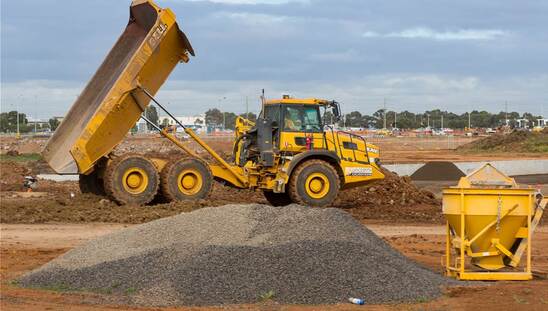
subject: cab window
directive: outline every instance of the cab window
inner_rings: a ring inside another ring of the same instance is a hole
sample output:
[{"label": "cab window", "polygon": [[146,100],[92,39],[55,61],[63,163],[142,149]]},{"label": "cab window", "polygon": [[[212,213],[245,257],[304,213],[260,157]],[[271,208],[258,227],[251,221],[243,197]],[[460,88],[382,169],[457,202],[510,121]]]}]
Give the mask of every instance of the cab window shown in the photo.
[{"label": "cab window", "polygon": [[264,107],[264,111],[263,118],[268,119],[272,121],[276,121],[279,125],[280,121],[280,105],[269,105]]},{"label": "cab window", "polygon": [[317,106],[297,105],[283,106],[284,126],[283,124],[284,131],[294,131],[317,132],[322,130],[319,111]]}]

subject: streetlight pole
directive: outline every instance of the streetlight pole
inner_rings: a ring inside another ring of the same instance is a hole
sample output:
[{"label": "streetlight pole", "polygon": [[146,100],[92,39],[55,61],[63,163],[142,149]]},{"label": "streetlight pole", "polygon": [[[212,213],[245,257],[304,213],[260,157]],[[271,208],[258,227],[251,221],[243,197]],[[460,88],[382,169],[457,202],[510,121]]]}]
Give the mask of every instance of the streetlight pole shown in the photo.
[{"label": "streetlight pole", "polygon": [[441,128],[443,131],[444,126],[443,121],[443,112],[441,115]]},{"label": "streetlight pole", "polygon": [[22,96],[22,94],[20,94],[19,99],[17,102],[16,109],[16,117],[17,131],[16,136],[18,137],[20,136],[20,132],[19,117],[19,101],[21,100]]},{"label": "streetlight pole", "polygon": [[[36,135],[37,129],[37,116],[35,112],[34,132],[35,136]],[[37,107],[37,95],[35,95],[35,107]]]},{"label": "streetlight pole", "polygon": [[246,119],[249,119],[249,109],[248,96],[246,96]]},{"label": "streetlight pole", "polygon": [[384,97],[384,101],[383,116],[384,117],[383,124],[383,129],[386,129],[386,100]]}]

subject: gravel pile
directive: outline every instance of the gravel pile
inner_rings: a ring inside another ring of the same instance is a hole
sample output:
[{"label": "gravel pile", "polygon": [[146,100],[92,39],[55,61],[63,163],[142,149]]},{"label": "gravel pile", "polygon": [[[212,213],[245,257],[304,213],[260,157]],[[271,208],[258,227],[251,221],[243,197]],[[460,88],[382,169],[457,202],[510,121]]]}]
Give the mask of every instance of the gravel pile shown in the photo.
[{"label": "gravel pile", "polygon": [[338,209],[312,209],[298,206],[278,207],[255,204],[206,208],[125,229],[89,242],[72,250],[42,267],[23,276],[18,282],[24,286],[88,290],[111,293],[119,301],[150,306],[181,305],[207,305],[252,303],[268,297],[281,303],[317,304],[346,302],[349,297],[365,298],[366,303],[416,302],[441,295],[441,286],[449,284],[447,280],[406,258],[346,213]]}]

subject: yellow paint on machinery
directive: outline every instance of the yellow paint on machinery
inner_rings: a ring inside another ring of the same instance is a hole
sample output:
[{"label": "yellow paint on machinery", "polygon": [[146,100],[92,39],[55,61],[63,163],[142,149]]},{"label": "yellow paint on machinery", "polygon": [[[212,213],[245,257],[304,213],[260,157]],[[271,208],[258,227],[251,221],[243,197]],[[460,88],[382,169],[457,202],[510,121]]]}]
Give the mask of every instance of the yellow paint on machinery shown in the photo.
[{"label": "yellow paint on machinery", "polygon": [[[532,234],[547,202],[539,199],[540,194],[534,189],[526,188],[519,188],[513,179],[505,175],[489,164],[487,164],[462,179],[456,187],[447,188],[443,190],[443,212],[447,220],[446,271],[448,275],[464,280],[528,280],[532,278],[531,267],[531,256]],[[525,263],[518,267],[524,250],[527,251]],[[477,268],[473,269],[467,263],[469,262]]]},{"label": "yellow paint on machinery", "polygon": [[151,93],[155,94],[179,61],[187,62],[189,58],[188,54],[195,54],[186,36],[179,29],[173,13],[170,9],[162,9],[151,1],[134,0],[130,8],[130,22],[98,70],[82,92],[48,143],[43,152],[44,158],[55,171],[60,174],[89,173],[100,158],[109,154],[135,124],[148,104],[150,99],[136,89],[137,85],[142,85]]},{"label": "yellow paint on machinery", "polygon": [[384,178],[380,165],[380,152],[378,147],[367,142],[364,137],[335,129],[323,123],[321,112],[330,110],[336,118],[341,116],[338,102],[314,98],[298,99],[285,96],[281,99],[265,100],[257,123],[240,117],[236,121],[233,154],[234,161],[230,163],[218,154],[190,128],[182,126],[184,130],[215,162],[211,164],[188,147],[171,132],[151,124],[165,137],[188,154],[194,160],[149,158],[129,154],[116,156],[111,153],[142,115],[151,100],[171,116],[169,112],[153,97],[178,63],[187,61],[194,52],[184,33],[180,31],[173,12],[159,7],[150,0],[134,0],[130,8],[129,24],[98,70],[74,104],[61,124],[47,144],[43,152],[44,159],[59,174],[80,174],[80,185],[82,192],[106,193],[121,204],[147,204],[160,192],[168,199],[199,199],[208,195],[214,178],[238,188],[261,189],[270,203],[278,205],[294,202],[315,206],[323,206],[331,204],[341,189],[362,185]]}]

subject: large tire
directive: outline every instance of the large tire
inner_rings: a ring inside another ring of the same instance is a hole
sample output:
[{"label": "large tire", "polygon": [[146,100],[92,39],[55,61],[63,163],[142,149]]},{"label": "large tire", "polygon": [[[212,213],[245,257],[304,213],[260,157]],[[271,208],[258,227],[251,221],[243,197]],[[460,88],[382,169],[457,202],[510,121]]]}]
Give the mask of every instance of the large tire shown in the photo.
[{"label": "large tire", "polygon": [[335,169],[328,162],[320,160],[309,160],[304,163],[300,164],[294,171],[291,176],[289,184],[289,195],[292,201],[299,204],[317,207],[327,206],[333,203],[337,196],[340,188],[340,182],[339,177]]},{"label": "large tire", "polygon": [[164,167],[161,173],[161,192],[164,198],[169,201],[175,201],[194,200],[206,198],[211,193],[213,181],[213,176],[207,164],[200,160],[196,159],[180,159],[169,163]]},{"label": "large tire", "polygon": [[293,203],[288,193],[275,193],[271,191],[266,191],[266,189],[263,193],[266,200],[273,206],[285,206]]},{"label": "large tire", "polygon": [[94,171],[88,175],[79,174],[79,186],[81,193],[91,193],[97,195],[105,195],[104,184],[103,186],[103,181],[98,175],[98,171]]},{"label": "large tire", "polygon": [[155,166],[152,162],[143,156],[131,154],[126,154],[115,159],[107,165],[104,176],[104,187],[107,194],[113,199],[120,204],[130,204],[143,205],[152,201],[157,193],[159,186],[159,175]]}]

